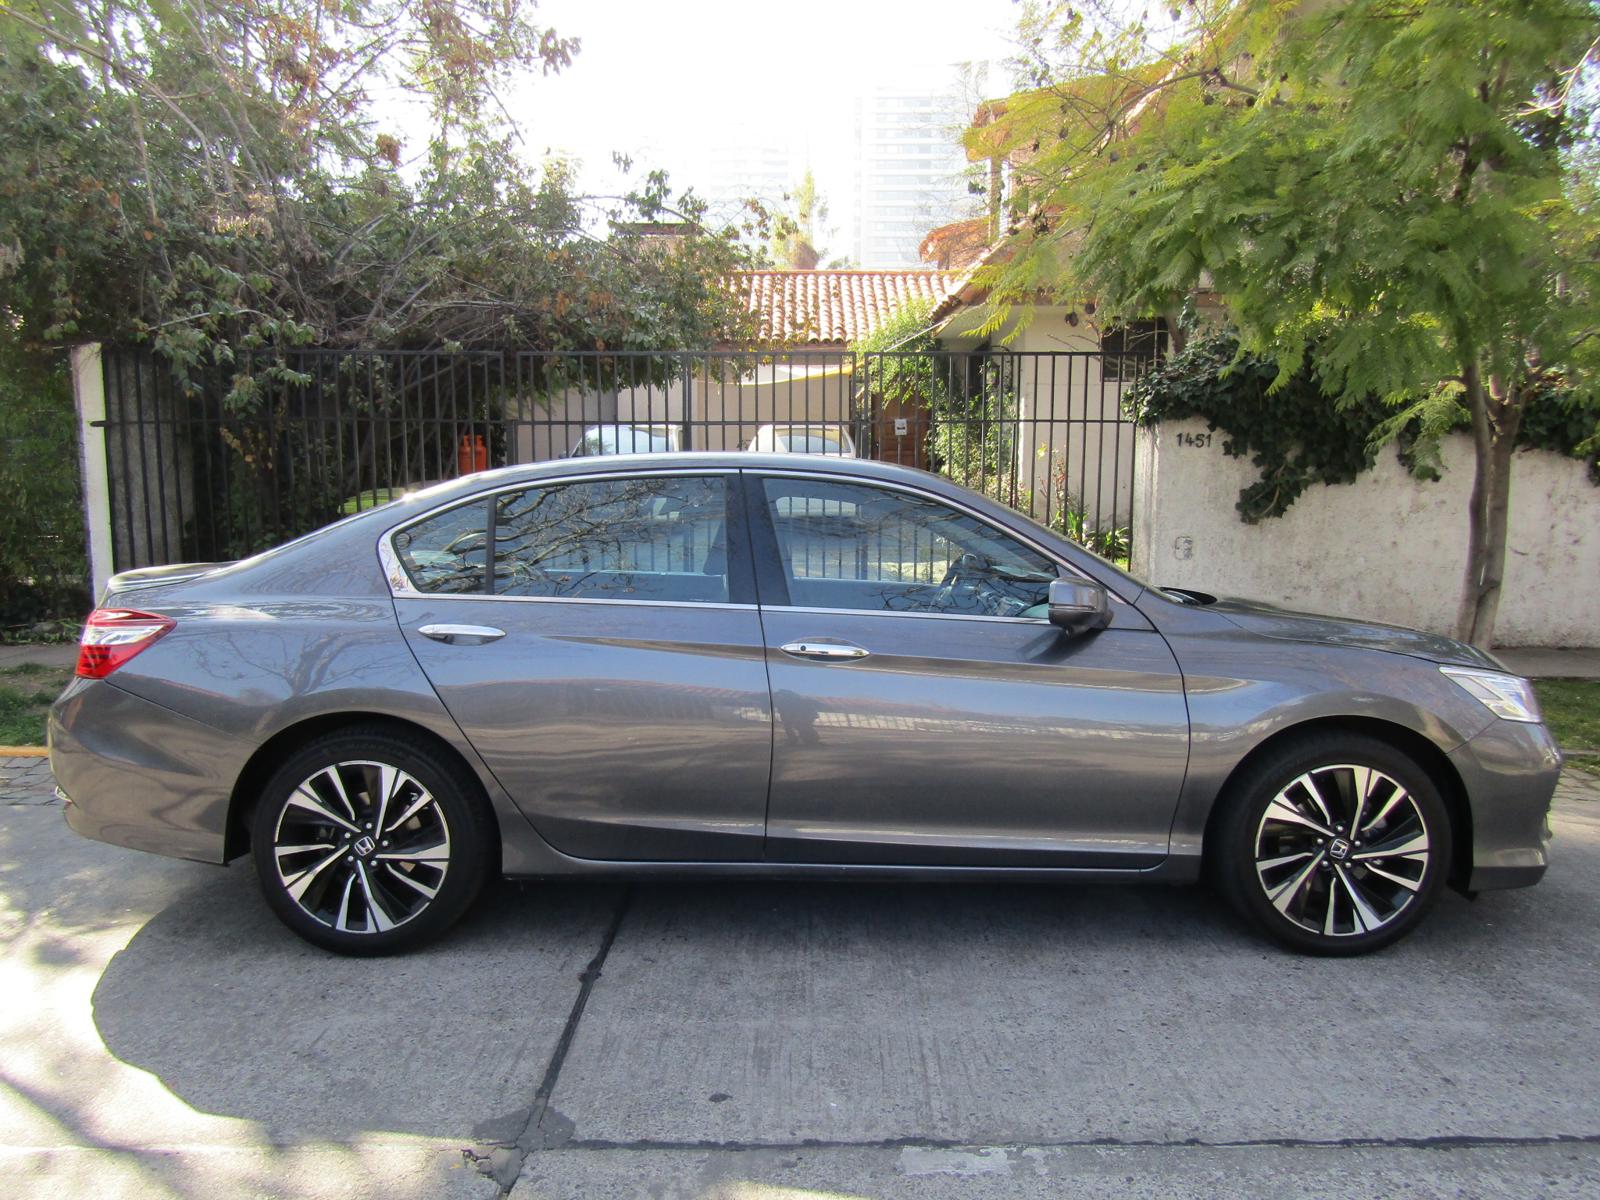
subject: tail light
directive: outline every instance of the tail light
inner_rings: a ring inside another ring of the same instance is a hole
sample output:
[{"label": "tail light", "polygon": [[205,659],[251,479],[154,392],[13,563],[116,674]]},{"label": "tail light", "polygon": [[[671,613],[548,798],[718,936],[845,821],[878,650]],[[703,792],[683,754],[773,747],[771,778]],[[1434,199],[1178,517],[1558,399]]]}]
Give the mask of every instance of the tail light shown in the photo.
[{"label": "tail light", "polygon": [[124,609],[108,608],[95,610],[88,618],[80,641],[80,650],[75,672],[79,676],[92,679],[104,678],[151,645],[176,625],[169,617]]}]

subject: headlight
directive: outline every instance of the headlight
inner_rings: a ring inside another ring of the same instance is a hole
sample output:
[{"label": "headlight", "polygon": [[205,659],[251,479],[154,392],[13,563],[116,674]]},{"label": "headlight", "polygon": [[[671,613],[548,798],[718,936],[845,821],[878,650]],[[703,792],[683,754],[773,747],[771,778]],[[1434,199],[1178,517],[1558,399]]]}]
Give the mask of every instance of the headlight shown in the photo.
[{"label": "headlight", "polygon": [[1537,723],[1542,719],[1537,699],[1529,680],[1500,672],[1452,667],[1440,667],[1442,672],[1483,704],[1499,718],[1518,722]]}]

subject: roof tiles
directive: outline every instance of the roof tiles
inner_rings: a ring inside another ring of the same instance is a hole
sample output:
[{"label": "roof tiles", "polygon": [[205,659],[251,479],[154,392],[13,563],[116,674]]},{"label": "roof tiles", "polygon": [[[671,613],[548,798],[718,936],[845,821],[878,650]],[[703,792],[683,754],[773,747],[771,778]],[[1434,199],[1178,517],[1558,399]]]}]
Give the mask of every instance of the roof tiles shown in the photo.
[{"label": "roof tiles", "polygon": [[925,270],[769,270],[736,272],[729,281],[756,320],[761,341],[811,345],[848,345],[877,330],[910,302],[922,300],[936,305],[960,278],[959,272]]}]

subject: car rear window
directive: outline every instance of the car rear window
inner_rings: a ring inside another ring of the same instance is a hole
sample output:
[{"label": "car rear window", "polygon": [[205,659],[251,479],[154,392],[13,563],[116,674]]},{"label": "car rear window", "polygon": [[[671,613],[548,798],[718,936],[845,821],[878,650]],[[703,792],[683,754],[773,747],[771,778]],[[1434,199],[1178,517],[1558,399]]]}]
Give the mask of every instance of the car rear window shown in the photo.
[{"label": "car rear window", "polygon": [[[729,600],[726,542],[726,481],[720,476],[672,475],[555,484],[496,494],[491,515],[488,499],[449,509],[395,534],[394,547],[415,588],[430,594],[490,594],[512,597],[639,600],[714,603]],[[493,570],[487,573],[491,541]]]}]

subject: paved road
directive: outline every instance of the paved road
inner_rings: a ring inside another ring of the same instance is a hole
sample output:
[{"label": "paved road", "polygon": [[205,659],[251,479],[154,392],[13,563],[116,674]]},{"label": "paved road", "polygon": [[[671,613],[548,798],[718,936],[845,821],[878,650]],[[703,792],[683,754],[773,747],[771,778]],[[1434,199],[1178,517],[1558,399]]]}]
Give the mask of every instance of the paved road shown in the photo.
[{"label": "paved road", "polygon": [[1600,783],[1569,784],[1557,806],[1555,864],[1540,888],[1468,902],[1451,894],[1419,934],[1382,956],[1345,962],[1298,959],[1264,947],[1199,889],[725,883],[663,886],[505,886],[447,942],[410,957],[360,963],[321,955],[284,932],[257,901],[249,871],[172,862],[89,843],[69,834],[36,773],[0,762],[0,1171],[8,1198],[70,1196],[694,1197],[715,1200],[1057,1196],[1585,1196],[1600,1194],[1600,888]]}]

